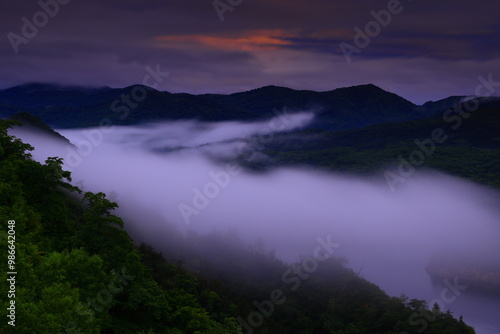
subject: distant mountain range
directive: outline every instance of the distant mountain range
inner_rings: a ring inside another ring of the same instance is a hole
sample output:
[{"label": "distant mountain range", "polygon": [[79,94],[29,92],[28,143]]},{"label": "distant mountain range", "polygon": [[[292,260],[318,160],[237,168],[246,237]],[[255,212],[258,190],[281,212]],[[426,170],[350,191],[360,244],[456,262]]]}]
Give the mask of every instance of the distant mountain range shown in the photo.
[{"label": "distant mountain range", "polygon": [[28,112],[39,117],[53,128],[69,128],[98,126],[102,120],[110,121],[115,125],[126,125],[163,120],[197,119],[205,121],[256,120],[274,116],[274,110],[287,108],[289,112],[311,110],[316,112],[316,118],[311,128],[330,130],[347,130],[389,122],[401,122],[428,118],[464,99],[463,96],[450,97],[436,102],[429,102],[419,106],[395,94],[386,91],[372,84],[336,89],[331,91],[319,92],[272,86],[268,86],[244,92],[226,95],[214,94],[195,95],[184,93],[161,92],[146,86],[136,85],[118,89],[106,87],[92,88],[35,83],[29,83],[0,91],[0,117],[9,117],[20,112]]},{"label": "distant mountain range", "polygon": [[478,98],[477,110],[466,117],[458,112],[469,108],[463,103],[471,97],[454,96],[418,106],[395,94],[383,90],[373,85],[364,85],[338,89],[326,92],[318,92],[271,86],[229,95],[210,94],[196,95],[182,93],[174,94],[155,90],[145,86],[136,85],[121,89],[70,87],[45,84],[26,84],[0,91],[0,117],[16,119],[28,127],[41,131],[55,138],[67,140],[50,128],[76,128],[98,126],[103,119],[115,125],[128,125],[165,120],[198,119],[204,121],[245,121],[260,120],[273,117],[276,109],[287,108],[288,112],[308,110],[314,111],[316,116],[308,128],[290,133],[277,134],[272,141],[264,145],[263,151],[271,160],[250,163],[244,160],[240,162],[251,169],[260,170],[287,165],[304,165],[345,172],[371,173],[387,165],[398,163],[398,157],[408,158],[413,151],[419,148],[414,141],[429,139],[434,129],[441,128],[446,134],[446,141],[437,145],[438,149],[425,160],[425,166],[477,181],[500,190],[500,98]]}]

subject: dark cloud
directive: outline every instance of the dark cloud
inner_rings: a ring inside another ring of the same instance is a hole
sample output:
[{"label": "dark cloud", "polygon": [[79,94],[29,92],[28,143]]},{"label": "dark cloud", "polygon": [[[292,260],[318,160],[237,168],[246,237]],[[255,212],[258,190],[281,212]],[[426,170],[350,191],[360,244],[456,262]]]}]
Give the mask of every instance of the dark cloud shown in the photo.
[{"label": "dark cloud", "polygon": [[[124,86],[141,81],[144,67],[159,64],[172,74],[161,89],[174,91],[227,93],[270,84],[286,85],[295,88],[319,90],[328,90],[343,86],[372,82],[416,102],[459,94],[472,95],[476,76],[492,73],[500,78],[500,46],[496,41],[500,28],[497,16],[500,4],[492,1],[401,1],[402,12],[391,16],[391,22],[357,54],[352,54],[352,64],[347,63],[339,47],[342,42],[354,44],[355,26],[364,30],[367,23],[374,20],[371,11],[378,12],[387,8],[389,1],[283,1],[244,1],[231,11],[224,12],[224,22],[220,21],[212,1],[197,2],[152,0],[138,2],[130,0],[121,1],[73,0],[60,8],[27,44],[20,44],[16,55],[7,36],[10,32],[21,34],[23,16],[31,20],[41,9],[37,1],[7,2],[2,4],[0,26],[0,59],[3,65],[0,71],[0,87],[3,88],[28,81],[55,81],[74,84]],[[41,0],[48,3],[56,0]]]}]

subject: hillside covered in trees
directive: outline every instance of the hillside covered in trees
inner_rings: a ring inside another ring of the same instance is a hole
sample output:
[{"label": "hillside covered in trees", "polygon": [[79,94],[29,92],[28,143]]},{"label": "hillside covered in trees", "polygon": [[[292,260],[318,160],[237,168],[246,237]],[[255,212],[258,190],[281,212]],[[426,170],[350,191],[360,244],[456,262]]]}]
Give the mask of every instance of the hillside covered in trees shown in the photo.
[{"label": "hillside covered in trees", "polygon": [[[454,110],[465,110],[462,104],[458,103],[453,108],[442,110],[433,117],[425,119],[405,122],[391,122],[368,126],[360,129],[341,131],[331,131],[319,129],[306,129],[301,131],[276,135],[272,142],[263,144],[262,151],[271,159],[250,162],[240,159],[249,169],[261,170],[283,166],[312,166],[331,171],[360,174],[369,174],[398,165],[406,164],[407,168],[431,168],[500,189],[500,99],[496,98],[487,99],[477,98],[477,110],[471,113],[460,114]],[[432,132],[440,128],[443,134],[441,142],[432,141]]]},{"label": "hillside covered in trees", "polygon": [[[13,122],[0,120],[0,189],[1,247],[4,258],[4,272],[16,270],[15,282],[2,280],[2,308],[5,314],[0,328],[6,333],[142,333],[146,334],[163,333],[332,333],[413,333],[423,329],[427,333],[474,333],[474,330],[449,312],[443,312],[437,307],[428,309],[424,301],[402,297],[390,297],[379,288],[345,267],[343,259],[331,256],[306,278],[295,277],[289,282],[282,277],[294,267],[276,258],[270,253],[252,251],[241,245],[227,243],[224,250],[226,265],[233,269],[229,275],[190,273],[185,268],[182,260],[167,264],[163,256],[147,245],[135,245],[125,230],[121,219],[113,214],[117,204],[107,199],[103,193],[85,193],[71,184],[71,174],[62,169],[62,160],[57,157],[48,158],[44,164],[33,161],[29,152],[33,148],[7,133]],[[15,309],[13,319],[5,316],[13,304]],[[8,238],[11,230],[15,231],[15,239]],[[8,255],[11,262],[12,268],[7,268]]]}]

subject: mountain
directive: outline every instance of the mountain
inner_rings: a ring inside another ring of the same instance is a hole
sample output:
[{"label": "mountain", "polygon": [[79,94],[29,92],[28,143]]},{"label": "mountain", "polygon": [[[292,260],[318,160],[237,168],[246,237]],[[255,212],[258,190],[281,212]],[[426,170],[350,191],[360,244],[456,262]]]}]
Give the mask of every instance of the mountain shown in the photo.
[{"label": "mountain", "polygon": [[420,108],[424,110],[425,112],[430,113],[437,113],[444,110],[451,108],[467,99],[467,96],[452,96],[436,101],[429,101],[424,103]]},{"label": "mountain", "polygon": [[28,83],[0,91],[0,105],[13,105],[24,108],[36,108],[40,109],[51,106],[60,106],[73,107],[97,104],[114,98],[119,91],[108,87],[96,88],[90,88],[75,86],[63,86],[54,84],[34,83]]},{"label": "mountain", "polygon": [[21,111],[28,111],[55,128],[66,128],[99,126],[101,121],[108,120],[117,125],[126,125],[163,120],[196,119],[206,121],[255,120],[273,117],[275,110],[286,108],[291,112],[307,110],[316,112],[316,119],[310,127],[331,130],[353,129],[379,123],[422,119],[433,115],[428,109],[419,107],[405,99],[371,84],[338,89],[325,92],[319,92],[272,86],[268,86],[248,91],[226,95],[216,94],[194,94],[161,92],[146,86],[136,85],[119,89],[101,88],[96,89],[39,84],[27,84],[0,91],[0,115],[5,117]]},{"label": "mountain", "polygon": [[357,128],[368,125],[394,121],[413,120],[427,117],[431,115],[409,101],[395,94],[386,91],[372,84],[349,87],[325,92],[317,92],[305,90],[295,90],[288,88],[272,86],[268,86],[246,92],[224,95],[204,95],[209,99],[234,107],[242,107],[264,117],[270,117],[272,109],[281,109],[285,107],[292,110],[316,110],[316,120],[310,127],[333,130],[339,130]]},{"label": "mountain", "polygon": [[395,94],[386,91],[374,85],[371,84],[367,85],[342,88],[328,92],[320,93],[321,98],[320,103],[326,107],[318,115],[318,128],[333,130],[339,130],[360,128],[369,125],[390,122],[413,120],[425,118],[430,115],[421,110],[414,104],[407,100]]}]

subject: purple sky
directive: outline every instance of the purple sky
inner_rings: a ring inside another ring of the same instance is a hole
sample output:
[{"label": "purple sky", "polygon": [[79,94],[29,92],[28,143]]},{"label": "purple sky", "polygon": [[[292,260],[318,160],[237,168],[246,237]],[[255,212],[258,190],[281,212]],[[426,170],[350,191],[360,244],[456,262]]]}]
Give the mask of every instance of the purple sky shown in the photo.
[{"label": "purple sky", "polygon": [[[500,2],[484,0],[475,1],[455,0],[402,0],[398,6],[397,0],[315,1],[281,0],[221,0],[220,3],[240,3],[222,14],[222,22],[211,0],[136,0],[63,0],[56,11],[51,4],[52,18],[39,12],[43,9],[36,0],[3,1],[0,7],[0,61],[0,89],[27,82],[54,82],[83,85],[120,87],[142,82],[147,73],[146,67],[159,67],[170,74],[157,89],[173,92],[203,93],[207,92],[226,93],[248,90],[269,84],[322,91],[359,84],[372,83],[417,103],[438,99],[451,95],[472,95],[478,83],[477,77],[492,74],[495,80],[500,81],[500,44],[498,40],[500,29]],[[364,32],[367,24],[372,36],[366,46],[358,43],[358,53],[352,54],[350,64],[340,49],[342,41],[354,46],[355,26]],[[371,12],[379,12],[389,7],[393,12],[386,27],[370,22],[375,20]],[[25,27],[23,36],[24,18],[39,25],[37,34]],[[57,0],[40,0],[52,4]]]}]

